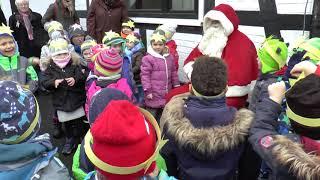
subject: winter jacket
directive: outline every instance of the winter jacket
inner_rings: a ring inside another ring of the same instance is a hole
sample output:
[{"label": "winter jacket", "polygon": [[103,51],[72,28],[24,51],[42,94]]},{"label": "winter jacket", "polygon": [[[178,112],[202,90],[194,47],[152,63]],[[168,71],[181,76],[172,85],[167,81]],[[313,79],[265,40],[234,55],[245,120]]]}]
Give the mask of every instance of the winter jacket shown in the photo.
[{"label": "winter jacket", "polygon": [[14,30],[13,35],[18,44],[20,54],[28,58],[33,57],[40,57],[41,47],[46,44],[46,43],[49,39],[48,34],[44,29],[42,23],[41,24],[42,17],[39,13],[33,12],[30,9],[29,17],[32,27],[34,40],[29,40],[28,35],[26,28],[24,24],[23,18],[19,13],[15,13],[9,17],[9,26],[13,32]]},{"label": "winter jacket", "polygon": [[44,134],[35,138],[34,139],[24,143],[11,145],[0,144],[0,152],[1,150],[0,159],[0,179],[15,179],[28,180],[32,179],[47,180],[59,179],[60,180],[68,180],[72,178],[69,175],[68,170],[62,163],[60,160],[55,157],[57,152],[57,148],[53,148],[48,134]]},{"label": "winter jacket", "polygon": [[131,59],[132,65],[132,69],[134,80],[136,85],[141,85],[141,80],[140,76],[141,68],[141,63],[142,59],[145,55],[145,48],[143,47],[141,43],[139,43],[131,50],[132,52]]},{"label": "winter jacket", "polygon": [[280,76],[278,76],[274,74],[261,74],[257,81],[252,93],[250,102],[249,107],[250,110],[254,112],[256,111],[256,107],[258,103],[262,101],[262,99],[266,98],[269,96],[268,93],[268,86],[272,84],[277,82]]},{"label": "winter jacket", "polygon": [[[281,106],[277,103],[266,97],[262,102],[257,105],[255,120],[250,131],[250,136],[249,140],[254,149],[272,170],[271,179],[283,180],[308,179],[320,179],[320,161],[319,157],[320,153],[320,142],[294,134],[283,135],[279,135],[277,131],[278,125],[277,119],[281,112]],[[313,151],[319,155],[309,154]]]},{"label": "winter jacket", "polygon": [[171,40],[166,43],[167,48],[168,46],[169,52],[173,57],[174,62],[176,70],[177,72],[179,68],[179,55],[177,51],[177,46],[175,41],[173,40]]},{"label": "winter jacket", "polygon": [[120,33],[121,31],[122,22],[126,20],[128,17],[128,11],[126,6],[123,0],[119,0],[115,1],[112,7],[108,7],[105,2],[105,0],[92,0],[91,4],[88,10],[87,21],[88,32],[90,36],[97,40],[98,44],[102,42],[102,39],[105,34],[105,32],[107,32],[111,30],[115,32]]},{"label": "winter jacket", "polygon": [[86,154],[84,148],[84,141],[82,141],[82,142],[78,147],[73,157],[72,171],[75,179],[78,180],[83,180],[88,174],[89,173],[95,170],[95,168],[93,164],[91,163]]},{"label": "winter jacket", "polygon": [[226,97],[220,97],[207,99],[190,95],[189,92],[175,97],[166,105],[160,121],[160,125],[163,131],[164,136],[170,140],[162,149],[160,153],[166,161],[169,175],[175,176],[179,179],[194,179],[198,180],[205,179],[225,180],[232,179],[236,173],[239,161],[249,130],[254,115],[251,111],[243,109],[238,111],[235,108],[226,106]]},{"label": "winter jacket", "polygon": [[62,0],[56,0],[56,2],[49,5],[49,6],[46,12],[43,17],[42,22],[42,24],[44,24],[53,20],[60,22],[65,30],[68,30],[70,26],[76,23],[79,24],[80,22],[79,18],[76,11],[75,10],[73,15],[70,15],[70,12],[69,12],[64,8],[62,4]]},{"label": "winter jacket", "polygon": [[25,85],[28,89],[34,93],[37,90],[38,86],[38,77],[36,72],[33,67],[29,64],[28,59],[22,56],[21,57],[17,51],[16,54],[11,57],[0,56],[0,75],[1,79],[13,80],[21,84],[21,85]]},{"label": "winter jacket", "polygon": [[130,86],[132,92],[135,88],[135,84],[133,74],[131,60],[131,55],[129,55],[123,54],[123,61],[121,73],[121,77],[126,79],[129,86]]},{"label": "winter jacket", "polygon": [[[174,87],[179,86],[179,82],[176,69],[175,68],[172,55],[167,55],[169,54],[163,56],[157,53],[149,46],[147,55],[143,57],[141,67],[141,80],[142,84],[145,94],[145,105],[152,108],[159,108],[164,107],[165,103],[165,95]],[[152,99],[147,99],[146,97],[150,94],[154,95]]]},{"label": "winter jacket", "polygon": [[[72,58],[67,66],[63,69],[59,68],[51,59],[51,61],[48,68],[44,73],[42,81],[42,85],[48,90],[52,90],[53,96],[52,95],[53,105],[56,110],[60,110],[66,112],[71,112],[75,110],[84,105],[85,101],[85,77],[81,70],[80,60],[73,56]],[[55,89],[55,79],[64,79],[72,77],[75,79],[75,83],[72,87],[68,85],[66,81],[64,81]]]}]

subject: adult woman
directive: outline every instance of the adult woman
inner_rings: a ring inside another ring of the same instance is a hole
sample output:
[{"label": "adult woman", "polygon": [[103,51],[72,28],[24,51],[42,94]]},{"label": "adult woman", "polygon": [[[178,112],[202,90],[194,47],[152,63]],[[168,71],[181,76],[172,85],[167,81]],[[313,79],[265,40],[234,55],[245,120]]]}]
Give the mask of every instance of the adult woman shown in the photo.
[{"label": "adult woman", "polygon": [[120,33],[121,29],[121,25],[123,21],[127,19],[128,15],[128,11],[126,6],[124,2],[121,0],[92,0],[90,7],[88,11],[87,22],[87,26],[89,35],[95,38],[98,42],[99,43],[101,43],[103,37],[105,32],[107,32],[111,30],[115,32]]},{"label": "adult woman", "polygon": [[65,30],[68,30],[70,26],[76,23],[78,24],[80,23],[79,18],[76,11],[75,10],[74,4],[72,0],[56,0],[56,2],[50,5],[43,17],[42,22],[44,24],[49,21],[54,20],[60,22],[63,26]]},{"label": "adult woman", "polygon": [[48,40],[48,36],[42,25],[41,21],[42,17],[39,13],[33,12],[29,7],[29,0],[16,0],[15,3],[17,7],[18,11],[11,15],[9,19],[9,24],[10,28],[14,31],[13,34],[14,37],[18,43],[20,54],[21,55],[28,58],[33,57],[40,57],[41,48]]}]

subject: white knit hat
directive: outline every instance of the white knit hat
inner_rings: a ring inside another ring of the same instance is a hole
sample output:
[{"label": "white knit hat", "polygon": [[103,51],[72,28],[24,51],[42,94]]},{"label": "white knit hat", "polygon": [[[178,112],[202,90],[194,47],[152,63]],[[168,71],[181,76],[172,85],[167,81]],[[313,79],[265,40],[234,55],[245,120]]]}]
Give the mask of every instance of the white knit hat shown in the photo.
[{"label": "white knit hat", "polygon": [[166,35],[167,40],[170,40],[175,33],[176,33],[176,29],[178,25],[173,23],[168,23],[161,25],[156,29],[161,30],[165,32],[165,37]]}]

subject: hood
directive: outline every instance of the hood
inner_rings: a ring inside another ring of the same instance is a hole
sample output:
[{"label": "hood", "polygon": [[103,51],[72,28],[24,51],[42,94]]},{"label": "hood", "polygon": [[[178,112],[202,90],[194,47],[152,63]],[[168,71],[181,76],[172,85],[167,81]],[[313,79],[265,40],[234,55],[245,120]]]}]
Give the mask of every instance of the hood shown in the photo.
[{"label": "hood", "polygon": [[208,127],[219,126],[224,126],[229,124],[233,122],[236,111],[236,109],[232,107],[228,107],[226,104],[226,99],[225,97],[215,98],[206,98],[194,96],[189,96],[185,102],[184,109],[184,114],[187,119],[189,119],[191,124],[196,128]]},{"label": "hood", "polygon": [[[306,153],[301,144],[296,143],[287,138],[288,137],[278,135],[274,137],[272,152],[276,159],[282,166],[289,167],[291,173],[298,179],[313,180],[320,179],[320,157],[310,153]],[[320,146],[320,142],[316,142],[319,144]],[[318,149],[319,153],[320,149]],[[319,145],[318,148],[320,147]]]},{"label": "hood", "polygon": [[167,53],[162,55],[154,51],[154,50],[150,45],[147,50],[148,53],[152,56],[158,58],[166,60],[164,59],[170,55],[168,54]]},{"label": "hood", "polygon": [[235,11],[230,5],[225,4],[221,4],[215,7],[211,10],[204,16],[203,25],[203,30],[204,32],[208,29],[211,24],[211,21],[214,20],[220,21],[228,36],[229,35],[234,31],[237,30],[240,23],[240,21]]},{"label": "hood", "polygon": [[[24,165],[25,164],[30,163],[30,160],[34,159],[49,151],[53,149],[53,147],[50,141],[50,139],[49,134],[46,134],[36,137],[32,140],[24,143],[10,145],[0,144],[0,165],[1,163],[0,171],[3,170],[7,170],[10,168],[14,168],[15,165],[20,166]],[[7,164],[8,166],[5,165]]]},{"label": "hood", "polygon": [[189,93],[187,93],[182,95],[176,96],[165,106],[164,112],[161,118],[161,129],[166,128],[168,135],[174,137],[180,148],[189,147],[195,150],[199,154],[205,156],[213,157],[219,152],[228,150],[236,147],[245,141],[246,137],[248,134],[251,123],[254,117],[254,113],[248,110],[242,109],[235,113],[235,116],[233,122],[225,126],[218,126],[202,128],[196,128],[191,124],[190,120],[186,118],[183,111],[185,103],[185,99],[188,97]]}]

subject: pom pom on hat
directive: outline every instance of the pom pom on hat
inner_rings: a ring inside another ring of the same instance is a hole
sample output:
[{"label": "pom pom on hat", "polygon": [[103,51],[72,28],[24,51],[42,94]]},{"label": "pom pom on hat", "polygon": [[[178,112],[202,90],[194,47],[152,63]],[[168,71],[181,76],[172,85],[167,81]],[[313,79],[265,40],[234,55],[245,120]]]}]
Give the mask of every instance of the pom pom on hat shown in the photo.
[{"label": "pom pom on hat", "polygon": [[[155,131],[155,127],[149,122],[146,116],[140,111],[138,107],[126,100],[118,100],[114,101],[111,101],[103,111],[97,118],[90,130],[92,134],[93,140],[92,148],[95,155],[104,162],[110,165],[120,167],[129,167],[136,166],[148,160],[155,153],[157,138]],[[103,170],[98,167],[97,168],[99,172],[109,179],[136,179],[152,172],[155,167],[155,159],[152,159],[147,169],[137,169],[137,171],[133,173],[126,173],[125,170],[121,171],[122,174],[111,173],[112,170]]]},{"label": "pom pom on hat", "polygon": [[40,113],[38,105],[36,99],[32,93],[28,90],[21,87],[18,83],[11,81],[0,81],[0,97],[1,95],[0,104],[0,144],[16,144],[27,141],[34,137],[40,128]]},{"label": "pom pom on hat", "polygon": [[97,56],[95,60],[94,74],[100,76],[107,77],[122,73],[121,72],[123,60],[122,57],[118,54],[116,50],[111,48],[112,49],[105,49],[100,52]]},{"label": "pom pom on hat", "polygon": [[60,22],[56,21],[51,21],[46,23],[45,23],[44,27],[46,31],[50,34],[52,33],[50,32],[57,31],[62,31],[64,30],[62,24]]}]

